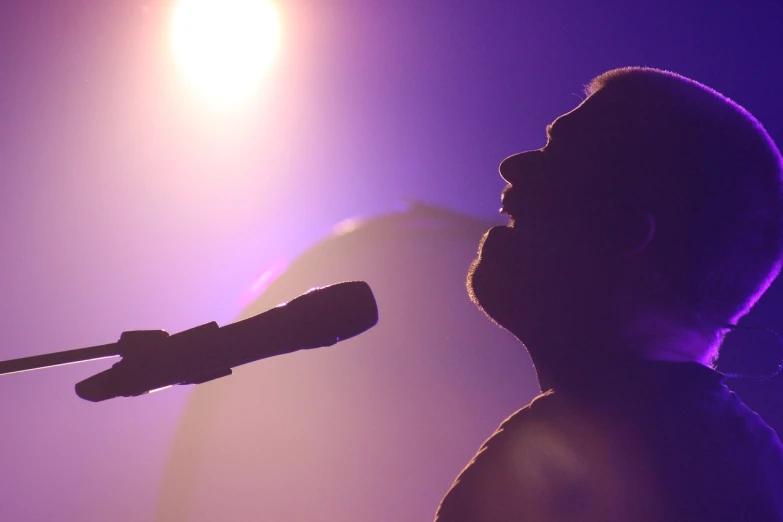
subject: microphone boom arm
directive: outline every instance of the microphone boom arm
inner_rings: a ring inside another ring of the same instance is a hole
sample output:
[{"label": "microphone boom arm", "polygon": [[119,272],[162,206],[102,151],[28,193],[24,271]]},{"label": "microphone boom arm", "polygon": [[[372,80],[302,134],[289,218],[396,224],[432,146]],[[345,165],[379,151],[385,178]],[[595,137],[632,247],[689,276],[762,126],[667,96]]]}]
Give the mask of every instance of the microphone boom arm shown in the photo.
[{"label": "microphone boom arm", "polygon": [[20,358],[4,361],[0,361],[0,375],[17,373],[58,366],[66,365],[118,356],[121,354],[117,342],[108,344],[77,349],[46,354]]}]

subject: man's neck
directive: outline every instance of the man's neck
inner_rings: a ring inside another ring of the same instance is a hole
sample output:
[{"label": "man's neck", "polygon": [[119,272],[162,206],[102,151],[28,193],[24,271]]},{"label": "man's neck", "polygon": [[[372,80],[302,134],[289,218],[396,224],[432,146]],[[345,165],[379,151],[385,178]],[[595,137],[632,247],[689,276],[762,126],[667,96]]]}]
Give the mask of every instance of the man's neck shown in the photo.
[{"label": "man's neck", "polygon": [[[601,375],[618,367],[624,366],[628,361],[639,361],[632,354],[622,353],[599,353],[581,354],[571,353],[549,354],[545,357],[531,352],[531,357],[535,366],[540,386],[542,391],[579,387],[589,382],[599,379]],[[584,344],[580,347],[584,349],[599,348],[596,346],[585,346]]]},{"label": "man's neck", "polygon": [[627,345],[643,359],[672,362],[696,362],[710,367],[716,358],[721,339],[710,339],[693,329],[680,326],[665,318],[652,315],[640,320],[635,321],[628,326],[621,337],[620,342]]},{"label": "man's neck", "polygon": [[579,339],[553,338],[540,340],[527,346],[538,375],[540,385],[542,390],[556,389],[587,381],[605,372],[630,363],[642,361],[683,362],[696,362],[710,367],[717,349],[712,349],[704,337],[693,331],[661,324],[659,329],[650,329],[628,328],[621,334],[610,336],[595,334],[585,334]]}]

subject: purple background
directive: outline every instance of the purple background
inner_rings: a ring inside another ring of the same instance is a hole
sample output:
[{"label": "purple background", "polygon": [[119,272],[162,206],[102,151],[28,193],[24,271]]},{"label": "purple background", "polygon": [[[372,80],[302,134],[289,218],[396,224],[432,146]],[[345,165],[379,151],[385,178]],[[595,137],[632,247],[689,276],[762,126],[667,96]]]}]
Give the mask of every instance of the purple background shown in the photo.
[{"label": "purple background", "polygon": [[[674,70],[716,88],[758,116],[778,143],[783,142],[783,32],[778,28],[783,12],[780,1],[676,2],[411,1],[351,0],[278,2],[283,19],[282,48],[256,102],[239,115],[220,117],[202,110],[186,93],[167,48],[169,2],[66,0],[55,2],[6,1],[0,4],[0,283],[1,359],[116,341],[122,330],[156,328],[177,331],[214,319],[223,324],[237,315],[255,279],[269,266],[294,257],[345,218],[383,213],[410,199],[432,202],[492,219],[503,184],[495,170],[503,156],[544,144],[544,125],[579,102],[582,84],[607,69],[625,65],[647,65]],[[187,390],[92,405],[74,396],[72,384],[108,365],[97,362],[0,378],[3,426],[0,441],[0,517],[4,520],[149,520],[162,460]],[[779,322],[772,306],[765,317]]]}]

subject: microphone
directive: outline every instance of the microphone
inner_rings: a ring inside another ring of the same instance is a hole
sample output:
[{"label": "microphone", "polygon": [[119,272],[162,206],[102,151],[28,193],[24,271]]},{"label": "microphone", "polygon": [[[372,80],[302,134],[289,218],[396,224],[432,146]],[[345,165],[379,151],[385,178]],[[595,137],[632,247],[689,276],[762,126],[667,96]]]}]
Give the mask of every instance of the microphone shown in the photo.
[{"label": "microphone", "polygon": [[118,343],[118,350],[123,359],[108,369],[76,384],[75,389],[78,396],[88,401],[97,402],[121,396],[136,396],[174,385],[198,384],[233,374],[231,368],[258,360],[300,350],[329,346],[362,333],[376,324],[378,320],[377,305],[369,285],[361,281],[351,281],[314,289],[284,304],[250,318],[220,327],[214,321],[173,335],[161,330],[124,331]]}]

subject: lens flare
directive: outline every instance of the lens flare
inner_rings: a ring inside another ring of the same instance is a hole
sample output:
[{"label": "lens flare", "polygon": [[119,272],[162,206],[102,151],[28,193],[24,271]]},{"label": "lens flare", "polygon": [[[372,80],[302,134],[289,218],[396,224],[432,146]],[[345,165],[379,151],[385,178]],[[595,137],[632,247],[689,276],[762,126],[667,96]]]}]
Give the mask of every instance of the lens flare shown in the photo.
[{"label": "lens flare", "polygon": [[228,108],[235,107],[253,97],[258,91],[262,80],[278,50],[280,37],[280,23],[277,9],[269,0],[180,0],[173,12],[171,31],[171,44],[174,57],[193,91],[206,103],[216,108]]}]

